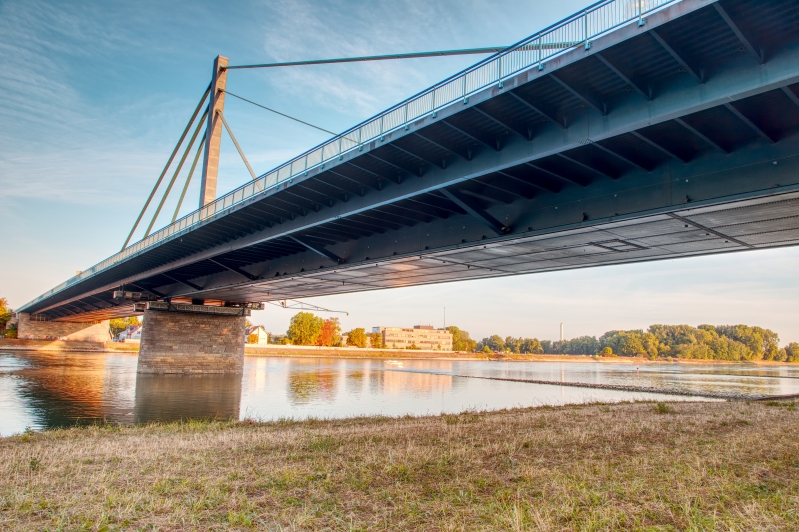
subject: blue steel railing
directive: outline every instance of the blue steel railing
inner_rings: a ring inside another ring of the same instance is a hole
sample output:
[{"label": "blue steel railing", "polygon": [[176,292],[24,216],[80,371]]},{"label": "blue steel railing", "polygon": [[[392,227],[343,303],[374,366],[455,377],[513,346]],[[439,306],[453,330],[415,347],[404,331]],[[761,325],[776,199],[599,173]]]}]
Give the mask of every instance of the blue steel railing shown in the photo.
[{"label": "blue steel railing", "polygon": [[288,162],[223,196],[73,277],[26,304],[24,309],[78,282],[217,215],[246,200],[263,193],[286,180],[315,168],[323,168],[326,162],[337,159],[392,131],[407,127],[413,121],[433,113],[456,102],[465,100],[469,95],[528,69],[537,67],[542,70],[546,62],[578,46],[588,46],[591,40],[637,20],[641,24],[644,16],[681,0],[603,0],[495,54],[359,124],[328,141],[309,150]]}]

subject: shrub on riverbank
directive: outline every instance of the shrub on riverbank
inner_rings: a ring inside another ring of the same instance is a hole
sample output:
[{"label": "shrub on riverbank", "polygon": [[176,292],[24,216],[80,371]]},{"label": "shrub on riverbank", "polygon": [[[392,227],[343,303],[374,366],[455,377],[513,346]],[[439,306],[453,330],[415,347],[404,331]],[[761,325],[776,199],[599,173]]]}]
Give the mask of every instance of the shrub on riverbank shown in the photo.
[{"label": "shrub on riverbank", "polygon": [[799,528],[799,449],[796,444],[799,412],[793,402],[697,403],[591,405],[393,419],[376,417],[332,421],[224,422],[195,421],[130,428],[108,426],[25,434],[0,440],[0,526],[3,530],[88,529],[446,530],[474,529],[489,530],[794,530]]}]

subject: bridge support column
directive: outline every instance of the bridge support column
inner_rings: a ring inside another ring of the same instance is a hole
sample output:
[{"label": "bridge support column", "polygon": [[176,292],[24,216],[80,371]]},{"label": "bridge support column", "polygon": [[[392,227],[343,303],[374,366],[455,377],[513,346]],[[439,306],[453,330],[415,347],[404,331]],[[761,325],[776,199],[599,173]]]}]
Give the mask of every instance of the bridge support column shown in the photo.
[{"label": "bridge support column", "polygon": [[46,321],[40,321],[37,316],[26,313],[18,313],[18,339],[45,340],[61,340],[105,343],[110,340],[109,320],[103,320],[84,322]]},{"label": "bridge support column", "polygon": [[162,302],[150,302],[145,310],[138,364],[138,373],[164,374],[234,374],[243,372],[245,320],[250,313],[248,309],[187,304],[173,304]]}]

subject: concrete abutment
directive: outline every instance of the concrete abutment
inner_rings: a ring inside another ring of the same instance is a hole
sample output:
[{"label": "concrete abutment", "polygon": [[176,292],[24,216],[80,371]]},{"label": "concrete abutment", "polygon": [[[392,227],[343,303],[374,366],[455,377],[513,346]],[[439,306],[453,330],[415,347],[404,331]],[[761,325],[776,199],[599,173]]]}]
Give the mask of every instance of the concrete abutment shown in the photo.
[{"label": "concrete abutment", "polygon": [[163,309],[155,309],[152,303],[145,309],[138,363],[138,373],[159,374],[239,374],[243,372],[245,323],[249,310],[199,305],[176,305],[160,303]]},{"label": "concrete abutment", "polygon": [[109,320],[102,320],[83,322],[76,322],[41,320],[36,316],[32,316],[27,313],[18,313],[17,334],[18,339],[37,340],[61,340],[85,342],[96,342],[103,343],[110,340]]}]

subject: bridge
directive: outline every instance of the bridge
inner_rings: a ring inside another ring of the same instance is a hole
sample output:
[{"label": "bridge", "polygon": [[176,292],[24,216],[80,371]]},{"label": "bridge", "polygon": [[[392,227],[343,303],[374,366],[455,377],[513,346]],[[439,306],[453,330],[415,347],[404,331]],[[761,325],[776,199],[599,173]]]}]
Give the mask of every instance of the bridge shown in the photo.
[{"label": "bridge", "polygon": [[19,308],[30,326],[81,326],[104,319],[144,313],[153,332],[161,315],[188,319],[237,319],[263,302],[444,282],[790,246],[799,243],[799,6],[792,0],[604,0],[482,61],[266,173],[217,199],[216,176],[221,138],[228,73],[237,68],[217,57],[201,124],[205,124],[200,208],[99,263]]}]

